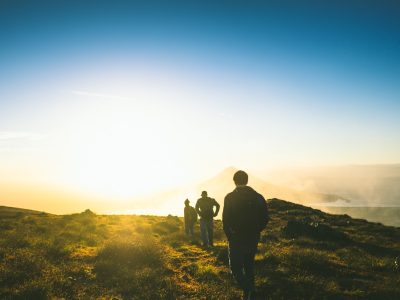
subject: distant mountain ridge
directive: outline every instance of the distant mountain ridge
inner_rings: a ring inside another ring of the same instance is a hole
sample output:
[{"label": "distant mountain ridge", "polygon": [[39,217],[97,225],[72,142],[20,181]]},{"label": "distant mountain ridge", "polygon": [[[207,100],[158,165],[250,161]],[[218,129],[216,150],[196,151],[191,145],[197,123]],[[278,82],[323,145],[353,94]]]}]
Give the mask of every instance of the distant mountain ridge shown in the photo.
[{"label": "distant mountain ridge", "polygon": [[[334,202],[340,200],[347,202],[351,201],[339,195],[305,192],[300,191],[277,185],[272,184],[261,179],[249,173],[249,181],[248,185],[252,187],[265,197],[269,199],[271,198],[286,199],[289,201],[302,204],[311,204],[321,202]],[[233,180],[233,175],[238,169],[234,167],[228,167],[212,178],[198,185],[199,190],[200,189],[208,190],[218,198],[223,199],[227,192],[233,190],[235,187]]]},{"label": "distant mountain ridge", "polygon": [[377,164],[375,165],[351,165],[316,167],[306,167],[277,169],[271,172],[267,175],[268,181],[284,186],[298,188],[304,191],[315,192],[327,194],[332,193],[338,194],[352,200],[351,203],[344,206],[387,207],[400,207],[400,164]]},{"label": "distant mountain ridge", "polygon": [[[233,180],[233,175],[238,169],[234,167],[228,167],[209,179],[199,183],[190,185],[153,194],[145,197],[132,200],[132,208],[129,212],[136,213],[152,214],[163,215],[168,214],[183,215],[183,201],[188,197],[193,206],[200,196],[202,191],[207,191],[209,196],[216,199],[223,207],[224,198],[226,194],[234,190],[235,186]],[[329,202],[342,201],[346,202],[350,200],[338,195],[332,194],[312,193],[299,191],[292,189],[272,184],[264,181],[249,173],[249,181],[248,185],[253,188],[267,199],[275,198],[287,200],[296,203],[310,205],[323,202]]]},{"label": "distant mountain ridge", "polygon": [[[209,179],[193,184],[157,192],[141,197],[135,197],[122,201],[103,198],[87,197],[65,190],[52,189],[48,190],[40,186],[31,186],[15,187],[4,184],[0,185],[0,194],[1,204],[7,206],[13,206],[59,214],[79,212],[88,208],[98,213],[105,214],[135,214],[158,215],[183,215],[184,200],[188,198],[193,206],[201,195],[201,191],[205,190],[223,206],[224,196],[235,188],[233,181],[233,175],[238,169],[234,167],[228,167]],[[334,188],[324,190],[333,192],[321,193],[290,188],[282,184],[276,184],[253,175],[249,171],[249,185],[263,195],[266,199],[277,198],[321,209],[330,212],[334,212],[334,208],[330,210],[325,207],[338,207],[335,212],[343,214],[348,214],[389,225],[398,225],[393,220],[398,217],[398,210],[386,209],[383,215],[383,210],[357,209],[359,210],[345,208],[352,206],[366,207],[373,206],[366,201],[355,202],[351,194],[346,193],[346,188],[350,183],[343,180],[335,184]],[[398,165],[388,166],[391,176],[390,180],[397,182]],[[368,177],[373,175],[373,166],[363,166],[355,169],[366,169]],[[344,172],[327,172],[325,176],[333,176],[334,180]],[[371,185],[361,191],[366,194],[369,190],[376,190],[376,186]],[[400,191],[400,185],[396,185],[392,187],[393,192]],[[378,166],[380,170],[384,170],[386,166]],[[381,198],[386,197],[383,192]],[[389,173],[382,171],[384,175]],[[218,218],[222,217],[220,212]],[[370,181],[366,181],[367,186]]]}]

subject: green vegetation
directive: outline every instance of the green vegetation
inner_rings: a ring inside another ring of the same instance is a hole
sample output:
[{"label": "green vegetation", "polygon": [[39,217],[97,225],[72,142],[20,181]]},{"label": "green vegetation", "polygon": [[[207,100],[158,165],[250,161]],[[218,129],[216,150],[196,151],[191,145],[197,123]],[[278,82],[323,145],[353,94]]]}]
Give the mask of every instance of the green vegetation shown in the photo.
[{"label": "green vegetation", "polygon": [[[0,299],[50,299],[54,298],[77,299],[240,299],[241,295],[229,273],[227,247],[219,220],[215,225],[216,246],[206,250],[200,246],[199,237],[190,238],[184,237],[182,218],[174,217],[97,215],[89,210],[79,214],[61,216],[16,209],[0,207]],[[345,215],[331,215],[313,209],[272,198],[269,202],[271,220],[262,238],[256,258],[257,295],[261,299],[400,299],[400,228],[389,227],[359,219],[353,219]],[[198,223],[195,232],[199,233]]]}]

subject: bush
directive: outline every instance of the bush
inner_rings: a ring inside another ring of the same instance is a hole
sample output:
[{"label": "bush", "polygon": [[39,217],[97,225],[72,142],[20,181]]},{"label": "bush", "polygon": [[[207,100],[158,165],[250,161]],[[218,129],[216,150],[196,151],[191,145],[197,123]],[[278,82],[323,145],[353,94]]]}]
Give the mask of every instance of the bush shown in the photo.
[{"label": "bush", "polygon": [[163,265],[164,259],[161,247],[151,238],[143,239],[138,239],[134,241],[124,241],[118,240],[110,242],[100,250],[97,256],[94,269],[99,279],[104,279],[108,281],[113,277],[119,277],[127,272],[141,268],[149,267],[150,268],[157,268]]},{"label": "bush", "polygon": [[166,217],[168,218],[164,221],[159,222],[152,225],[153,231],[161,235],[164,235],[179,231],[181,227],[181,223],[179,219],[174,217]]},{"label": "bush", "polygon": [[163,247],[152,238],[144,237],[133,241],[116,240],[109,243],[100,250],[96,258],[94,266],[94,271],[99,282],[118,293],[127,298],[140,299],[149,299],[174,298],[173,293],[175,289],[172,282],[169,278],[169,271],[166,267],[164,258]]},{"label": "bush", "polygon": [[45,247],[46,257],[47,257],[51,260],[56,262],[62,260],[69,258],[71,251],[70,247],[68,247],[68,241],[66,240],[62,237],[57,237],[51,241],[42,245]]},{"label": "bush", "polygon": [[47,266],[48,263],[41,257],[37,255],[31,251],[27,249],[18,249],[11,255],[6,255],[3,259],[0,266],[0,286],[6,286],[10,287],[25,283],[35,279],[41,277],[43,271]]},{"label": "bush", "polygon": [[341,242],[345,242],[349,241],[349,237],[344,233],[340,231],[334,229],[327,225],[316,222],[309,223],[301,221],[289,220],[287,224],[283,229],[283,233],[288,237],[294,238],[303,236],[311,238],[317,240]]}]

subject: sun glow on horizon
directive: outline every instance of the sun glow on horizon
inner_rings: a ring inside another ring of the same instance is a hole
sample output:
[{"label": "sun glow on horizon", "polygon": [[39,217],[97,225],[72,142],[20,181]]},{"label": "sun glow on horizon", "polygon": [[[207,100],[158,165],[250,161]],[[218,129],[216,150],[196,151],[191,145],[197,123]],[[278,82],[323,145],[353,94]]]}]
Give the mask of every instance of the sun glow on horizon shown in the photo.
[{"label": "sun glow on horizon", "polygon": [[65,166],[66,170],[65,174],[66,179],[81,189],[101,194],[102,196],[127,198],[173,186],[186,179],[183,177],[189,175],[182,164],[184,153],[179,150],[180,142],[170,143],[177,138],[172,135],[174,126],[173,119],[164,112],[144,106],[139,107],[135,105],[113,106],[105,105],[109,107],[103,110],[91,111],[84,115],[70,130],[70,135],[67,142],[63,141],[64,146],[69,145],[64,151],[65,158],[67,157]]},{"label": "sun glow on horizon", "polygon": [[[82,76],[82,86],[89,77],[88,89],[61,89],[47,95],[48,103],[44,108],[47,118],[43,118],[43,110],[36,114],[31,114],[31,126],[46,133],[41,141],[36,141],[37,152],[27,152],[26,164],[16,153],[21,150],[28,150],[34,139],[30,135],[8,132],[0,136],[5,142],[13,146],[3,157],[8,156],[12,158],[2,166],[9,165],[9,170],[3,169],[0,173],[0,178],[10,178],[9,174],[15,174],[15,182],[34,182],[49,186],[54,185],[63,186],[76,191],[111,199],[129,201],[133,198],[184,184],[200,176],[191,172],[190,163],[193,158],[193,149],[201,143],[194,141],[193,127],[183,125],[181,116],[186,116],[185,120],[191,117],[172,100],[184,98],[187,93],[184,88],[180,89],[174,88],[174,79],[170,78],[163,81],[152,74],[151,78],[136,80],[135,84],[110,80],[111,75],[106,76],[102,73]],[[19,139],[16,144],[10,138]],[[56,96],[60,100],[52,101]],[[51,121],[52,127],[47,126]]]},{"label": "sun glow on horizon", "polygon": [[[75,86],[88,88],[61,88],[50,90],[44,99],[44,107],[30,113],[28,121],[21,116],[15,120],[16,124],[28,124],[32,129],[29,133],[7,132],[0,136],[12,149],[3,156],[3,166],[9,166],[9,171],[3,168],[1,176],[7,178],[11,172],[24,181],[41,180],[49,185],[64,186],[76,191],[115,201],[129,202],[136,197],[181,186],[215,174],[227,166],[232,165],[263,172],[268,168],[285,164],[293,166],[305,163],[312,164],[326,162],[330,152],[333,158],[339,160],[342,149],[336,147],[343,139],[342,132],[332,132],[329,136],[306,118],[310,113],[298,104],[296,112],[290,109],[290,102],[269,100],[262,104],[269,108],[264,111],[260,104],[248,105],[243,96],[250,96],[254,99],[272,98],[284,99],[276,90],[265,88],[264,82],[252,83],[251,89],[240,87],[235,88],[230,85],[216,87],[214,83],[192,80],[176,70],[152,71],[136,70],[130,74],[126,69],[117,70],[110,67],[114,72],[86,73],[75,79]],[[360,155],[356,147],[346,148],[347,160]],[[218,100],[226,98],[229,102]],[[364,159],[369,158],[366,152]]]}]

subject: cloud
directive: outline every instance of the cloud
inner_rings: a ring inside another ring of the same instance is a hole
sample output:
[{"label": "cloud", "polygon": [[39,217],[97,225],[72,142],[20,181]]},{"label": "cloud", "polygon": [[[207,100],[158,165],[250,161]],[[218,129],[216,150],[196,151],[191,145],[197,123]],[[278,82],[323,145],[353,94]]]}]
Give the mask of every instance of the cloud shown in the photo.
[{"label": "cloud", "polygon": [[14,131],[0,131],[0,141],[13,141],[20,140],[35,141],[44,139],[46,136],[45,134],[32,132]]},{"label": "cloud", "polygon": [[89,97],[98,98],[108,99],[119,100],[131,100],[127,97],[125,97],[113,94],[94,93],[92,92],[82,91],[76,90],[72,90],[71,93],[76,95]]},{"label": "cloud", "polygon": [[40,146],[38,142],[48,137],[45,134],[33,132],[17,131],[0,131],[0,153],[8,152],[12,153],[23,152],[31,152],[40,150]]}]

